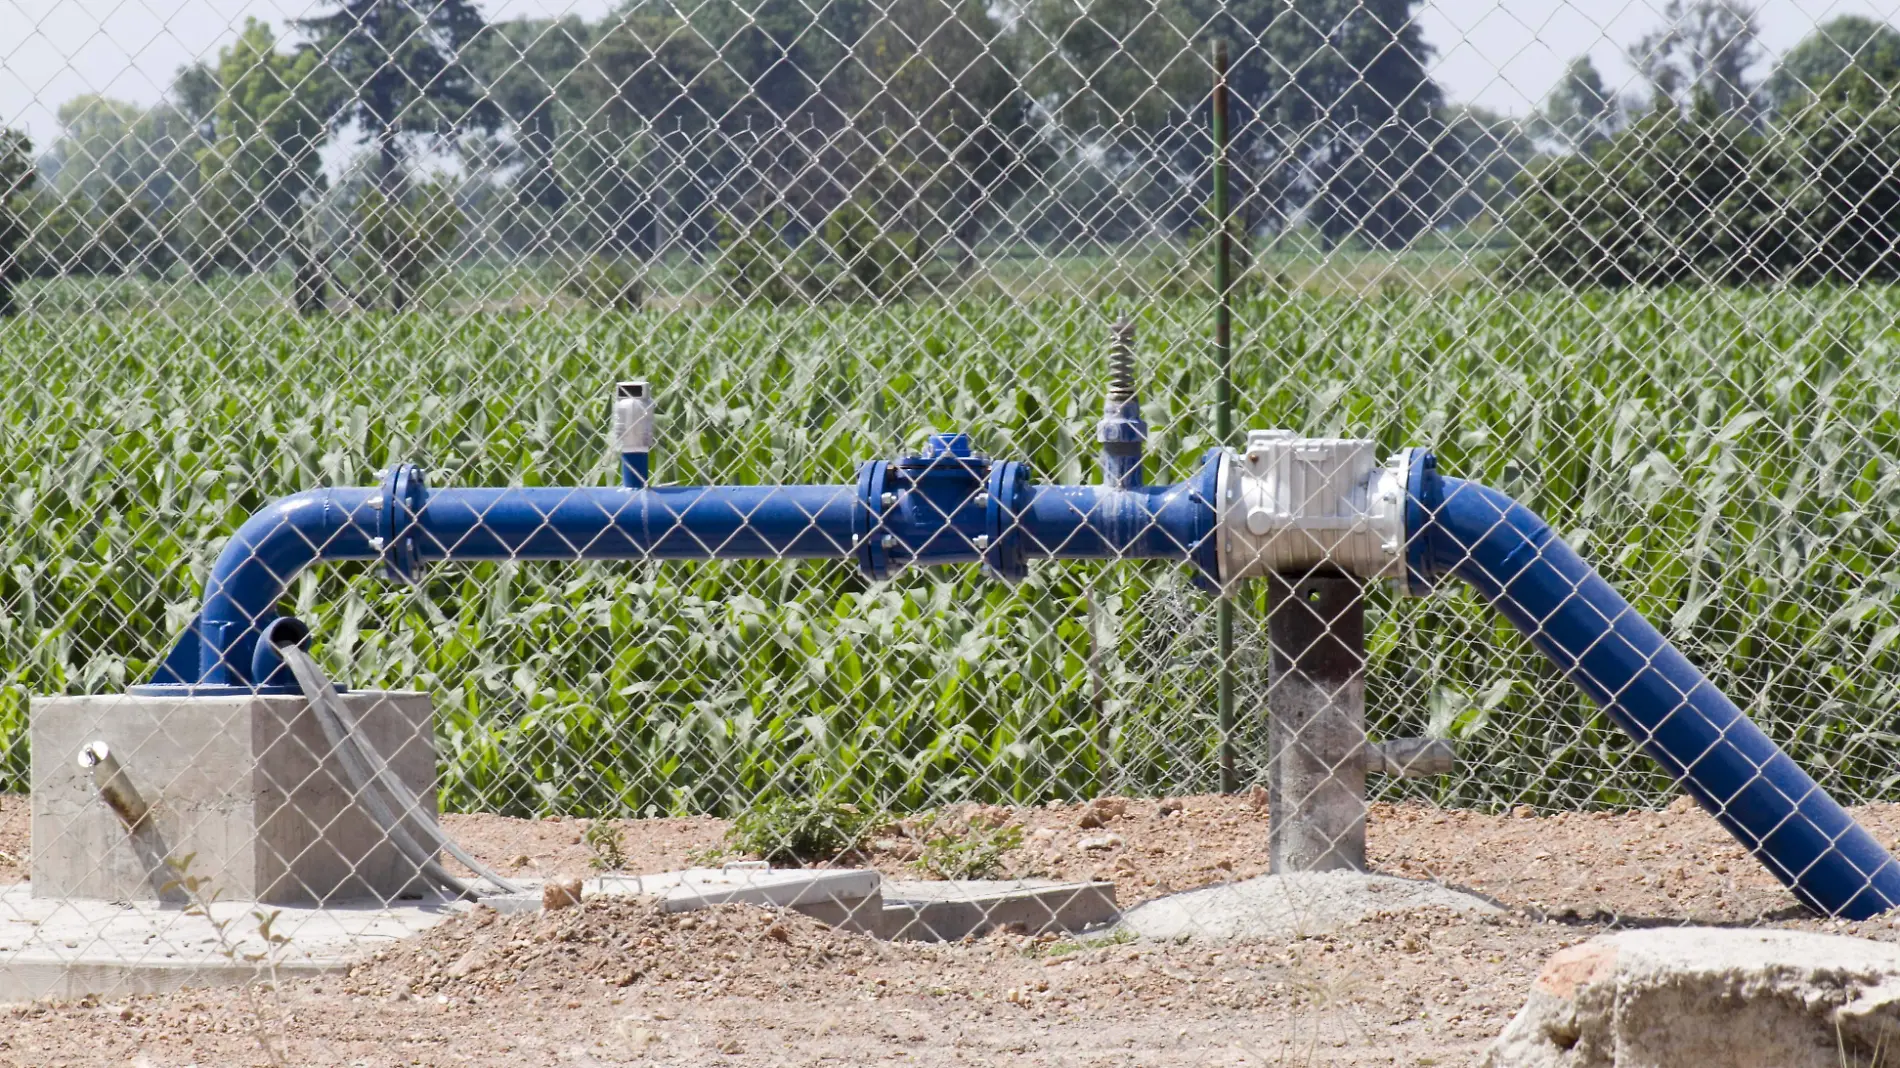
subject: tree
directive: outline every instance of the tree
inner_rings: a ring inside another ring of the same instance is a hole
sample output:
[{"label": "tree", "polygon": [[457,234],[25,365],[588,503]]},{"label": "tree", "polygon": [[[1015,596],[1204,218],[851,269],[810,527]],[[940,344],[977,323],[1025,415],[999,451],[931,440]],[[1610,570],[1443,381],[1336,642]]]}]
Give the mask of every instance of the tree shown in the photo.
[{"label": "tree", "polygon": [[1502,213],[1516,186],[1516,179],[1536,154],[1536,142],[1523,119],[1490,111],[1474,104],[1447,108],[1441,118],[1445,133],[1436,151],[1444,163],[1444,187],[1438,196],[1443,219],[1469,224],[1488,213]]},{"label": "tree", "polygon": [[196,127],[187,114],[167,103],[150,108],[96,94],[84,94],[65,102],[57,112],[63,131],[45,160],[44,176],[57,192],[96,204],[112,189],[125,199],[145,199],[160,211],[180,208],[192,197],[195,186],[195,156],[200,144]]},{"label": "tree", "polygon": [[1402,246],[1433,222],[1444,165],[1440,155],[1442,94],[1425,69],[1432,53],[1411,13],[1418,0],[1251,0],[1231,7],[1243,59],[1236,67],[1233,91],[1245,108],[1246,149],[1259,173],[1263,193],[1276,199],[1280,218],[1314,226],[1329,245],[1354,235],[1382,249]]},{"label": "tree", "polygon": [[512,183],[519,202],[552,210],[562,207],[568,196],[556,173],[556,153],[561,121],[574,113],[562,107],[563,88],[585,56],[593,31],[576,16],[557,19],[519,19],[489,24],[476,39],[466,58],[487,99],[493,102],[512,132],[512,152],[519,167]]},{"label": "tree", "polygon": [[[897,179],[896,203],[886,202],[890,214],[909,216],[909,230],[929,243],[942,233],[954,244],[960,270],[970,268],[983,226],[1018,196],[1039,147],[1032,102],[1009,66],[1003,31],[981,0],[895,0],[857,45],[858,70],[865,87],[854,107],[874,149],[874,168],[891,172]],[[933,250],[925,247],[918,253],[928,259]],[[839,228],[835,217],[826,229]]]},{"label": "tree", "polygon": [[1613,91],[1608,89],[1590,57],[1585,54],[1573,60],[1548,96],[1538,117],[1538,129],[1572,151],[1586,151],[1606,139],[1621,127],[1623,118],[1621,107]]},{"label": "tree", "polygon": [[472,0],[338,0],[332,13],[296,21],[311,38],[308,47],[339,89],[326,104],[323,117],[334,127],[357,122],[376,142],[379,181],[386,199],[401,201],[405,187],[403,136],[445,136],[466,128],[493,130],[500,116],[462,56],[485,25]]},{"label": "tree", "polygon": [[1507,219],[1517,245],[1506,268],[1520,280],[1583,287],[1656,286],[1689,283],[1740,285],[1776,276],[1794,223],[1785,212],[1790,181],[1770,139],[1733,115],[1717,114],[1713,100],[1706,99],[1688,116],[1668,108],[1652,112],[1590,154],[1549,158],[1527,172]]},{"label": "tree", "polygon": [[25,272],[21,256],[29,235],[26,217],[26,196],[35,181],[31,140],[22,132],[0,128],[0,318],[10,317],[18,312],[14,292]]},{"label": "tree", "polygon": [[1900,104],[1883,93],[1877,96],[1837,94],[1818,96],[1788,120],[1762,131],[1731,115],[1719,114],[1706,96],[1687,115],[1668,108],[1653,112],[1588,155],[1551,158],[1528,173],[1509,220],[1518,245],[1509,266],[1523,281],[1581,286],[1843,282],[1857,284],[1900,279]]},{"label": "tree", "polygon": [[1685,112],[1700,99],[1717,115],[1737,117],[1753,123],[1759,116],[1752,70],[1762,58],[1755,10],[1736,0],[1670,0],[1663,8],[1663,25],[1643,37],[1628,51],[1631,64],[1648,80],[1658,106],[1670,101]]},{"label": "tree", "polygon": [[1180,110],[1183,103],[1206,96],[1208,75],[1201,31],[1207,17],[1187,0],[1033,0],[1027,7],[1028,32],[1016,35],[1020,66],[1031,90],[1072,136],[1088,142],[1138,142]]},{"label": "tree", "polygon": [[1900,31],[1883,21],[1856,15],[1844,15],[1820,25],[1784,55],[1766,85],[1766,97],[1778,113],[1790,113],[1814,98],[1839,98],[1857,95],[1867,99],[1882,98],[1900,90]]},{"label": "tree", "polygon": [[402,201],[391,200],[373,185],[360,190],[352,229],[357,248],[353,258],[357,276],[355,300],[366,308],[382,302],[393,312],[405,311],[431,279],[437,267],[452,254],[466,220],[449,187],[434,181],[423,183]]},{"label": "tree", "polygon": [[1854,284],[1900,279],[1900,102],[1870,80],[1856,80],[1854,87],[1837,81],[1799,110],[1781,131],[1781,152],[1787,160],[1786,234],[1781,251],[1784,275],[1798,281],[1836,280]]},{"label": "tree", "polygon": [[[647,9],[611,17],[602,24],[572,74],[562,81],[563,118],[556,145],[556,171],[569,194],[564,226],[568,238],[593,255],[649,255],[664,243],[659,231],[659,198],[671,189],[674,207],[690,214],[699,209],[692,195],[709,196],[715,188],[727,195],[740,195],[745,177],[730,148],[736,138],[710,135],[743,92],[724,58],[677,16]],[[706,151],[708,143],[725,156],[713,167],[688,165],[690,153]]]},{"label": "tree", "polygon": [[324,133],[327,84],[316,56],[310,52],[282,53],[267,23],[248,18],[237,40],[220,51],[214,67],[196,66],[181,73],[176,92],[182,110],[200,112],[199,130],[206,143],[198,156],[201,191],[197,199],[199,236],[195,269],[200,274],[213,264],[267,268],[288,251],[294,258],[305,203],[322,188],[320,145]]}]

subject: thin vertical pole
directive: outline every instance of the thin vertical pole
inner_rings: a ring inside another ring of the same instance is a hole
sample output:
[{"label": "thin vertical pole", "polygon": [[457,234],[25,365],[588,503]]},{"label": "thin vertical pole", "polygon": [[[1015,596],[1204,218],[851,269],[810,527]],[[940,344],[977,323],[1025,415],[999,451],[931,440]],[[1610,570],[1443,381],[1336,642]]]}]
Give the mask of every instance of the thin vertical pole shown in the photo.
[{"label": "thin vertical pole", "polygon": [[[1213,45],[1214,82],[1212,95],[1213,177],[1213,220],[1216,227],[1214,285],[1216,293],[1215,326],[1215,352],[1217,367],[1216,435],[1220,445],[1230,445],[1233,431],[1231,272],[1231,209],[1229,192],[1228,155],[1229,124],[1228,57],[1225,41],[1216,40]],[[1235,730],[1233,656],[1234,606],[1224,590],[1217,603],[1217,710],[1220,739],[1219,765],[1222,792],[1232,793],[1240,789],[1234,741]]]}]

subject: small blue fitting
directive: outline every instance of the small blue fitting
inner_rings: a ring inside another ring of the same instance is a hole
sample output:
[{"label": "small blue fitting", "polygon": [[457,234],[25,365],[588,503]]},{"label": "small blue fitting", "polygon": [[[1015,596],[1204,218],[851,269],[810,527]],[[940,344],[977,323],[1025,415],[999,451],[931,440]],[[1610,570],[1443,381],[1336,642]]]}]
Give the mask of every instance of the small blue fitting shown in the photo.
[{"label": "small blue fitting", "polygon": [[945,456],[960,458],[970,458],[975,455],[972,440],[967,433],[957,432],[946,433],[932,433],[926,443],[924,457],[933,459]]}]

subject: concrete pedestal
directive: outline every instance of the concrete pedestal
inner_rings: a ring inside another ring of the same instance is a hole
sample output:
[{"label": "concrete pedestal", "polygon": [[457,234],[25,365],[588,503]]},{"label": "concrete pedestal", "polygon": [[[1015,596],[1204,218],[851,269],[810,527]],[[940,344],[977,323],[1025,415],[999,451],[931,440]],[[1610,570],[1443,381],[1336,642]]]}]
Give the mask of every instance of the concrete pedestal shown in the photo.
[{"label": "concrete pedestal", "polygon": [[1337,573],[1318,573],[1302,576],[1270,575],[1269,637],[1271,645],[1268,748],[1270,871],[1277,874],[1365,869],[1365,660],[1363,580]]},{"label": "concrete pedestal", "polygon": [[[416,872],[356,802],[315,716],[301,696],[106,696],[34,698],[30,707],[32,851],[31,884],[34,897],[119,901],[182,900],[169,859],[183,863],[224,899],[283,904],[389,901],[423,889]],[[432,815],[435,807],[435,755],[430,700],[422,693],[366,691],[344,694],[344,702],[371,742]],[[150,815],[132,832],[103,800],[92,774],[75,759],[94,740],[105,741]]]}]

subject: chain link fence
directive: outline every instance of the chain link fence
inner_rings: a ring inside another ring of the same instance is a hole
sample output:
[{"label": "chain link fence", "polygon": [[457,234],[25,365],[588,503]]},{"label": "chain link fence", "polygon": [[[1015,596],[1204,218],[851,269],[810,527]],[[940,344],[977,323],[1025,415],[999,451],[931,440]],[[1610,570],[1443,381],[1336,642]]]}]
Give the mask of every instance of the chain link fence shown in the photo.
[{"label": "chain link fence", "polygon": [[[1900,363],[1900,32],[1876,16],[1679,0],[1534,46],[1563,60],[1487,108],[1499,81],[1466,71],[1484,5],[1359,2],[731,0],[489,12],[469,0],[343,0],[233,25],[176,70],[144,71],[151,92],[50,98],[14,87],[0,147],[0,487],[0,786],[22,794],[72,755],[29,751],[30,708],[167,680],[166,654],[194,634],[219,682],[255,684],[249,646],[220,648],[198,618],[237,531],[279,497],[316,487],[378,487],[415,462],[433,492],[515,486],[579,508],[622,479],[609,421],[614,382],[651,382],[651,486],[835,486],[848,520],[865,463],[917,453],[932,432],[966,432],[981,454],[1026,464],[1035,482],[1085,487],[1111,478],[1098,436],[1119,322],[1129,323],[1148,484],[1188,484],[1248,427],[1430,448],[1442,472],[1495,488],[1539,515],[1827,792],[1888,836],[1900,668]],[[393,542],[354,552],[355,512],[314,548],[348,560],[286,573],[279,611],[309,624],[314,663],[350,690],[427,693],[437,806],[483,844],[476,817],[735,820],[723,851],[784,861],[842,853],[957,875],[1107,872],[1129,902],[1171,886],[1019,832],[1095,797],[1263,796],[1272,751],[1274,599],[1268,581],[1231,582],[1232,634],[1181,551],[1127,552],[1139,534],[999,582],[994,566],[864,568],[818,507],[807,532],[766,532],[745,504],[735,525],[629,529],[624,514],[580,541],[547,510],[517,537],[475,507],[461,541],[425,544],[410,582],[385,578]],[[1533,647],[1545,618],[1520,631],[1465,589],[1409,598],[1383,577],[1362,577],[1364,726],[1371,740],[1443,739],[1457,754],[1450,771],[1367,778],[1374,866],[1479,886],[1515,905],[1749,920],[1791,900],[1761,887],[1673,905],[1659,860],[1620,898],[1581,873],[1539,874],[1517,816],[1650,819],[1683,784]],[[1404,829],[1446,818],[1513,853],[1488,867]],[[1215,42],[1225,47],[1230,129],[1214,139]],[[79,49],[19,7],[26,49]],[[350,747],[307,722],[298,738],[331,754]],[[1221,300],[1231,308],[1232,355],[1215,344]],[[1266,870],[1265,824],[1239,869]],[[89,857],[120,847],[73,834]],[[671,531],[698,548],[657,552]]]}]

